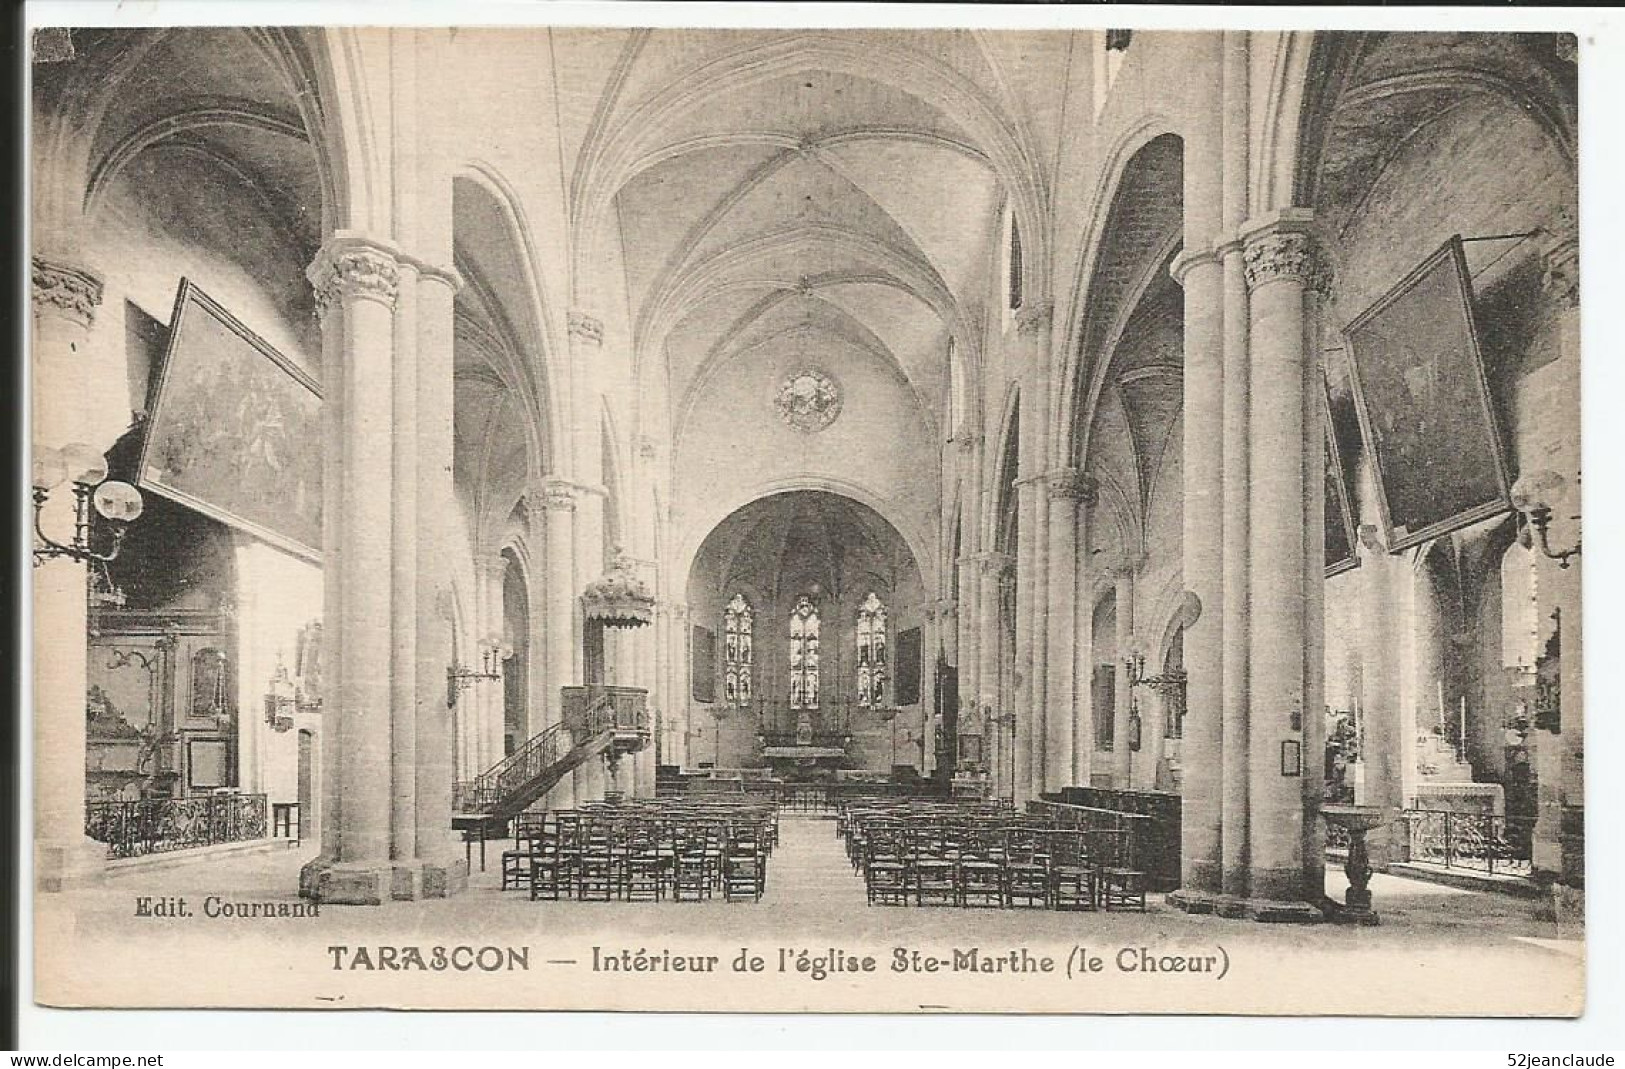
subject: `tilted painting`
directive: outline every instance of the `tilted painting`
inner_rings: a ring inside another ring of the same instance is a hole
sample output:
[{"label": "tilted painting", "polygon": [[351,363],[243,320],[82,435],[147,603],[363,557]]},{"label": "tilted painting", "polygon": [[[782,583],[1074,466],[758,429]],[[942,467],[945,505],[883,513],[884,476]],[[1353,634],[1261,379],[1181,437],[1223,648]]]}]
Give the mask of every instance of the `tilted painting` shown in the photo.
[{"label": "tilted painting", "polygon": [[140,470],[142,487],[160,493],[234,527],[245,529],[304,557],[318,557],[322,531],[320,397],[317,385],[291,362],[247,328],[188,279],[182,280],[171,320],[171,332],[152,409]]},{"label": "tilted painting", "polygon": [[1346,329],[1353,385],[1365,443],[1371,453],[1390,552],[1412,546],[1510,508],[1508,478],[1473,319],[1470,284],[1459,235],[1448,242]]}]

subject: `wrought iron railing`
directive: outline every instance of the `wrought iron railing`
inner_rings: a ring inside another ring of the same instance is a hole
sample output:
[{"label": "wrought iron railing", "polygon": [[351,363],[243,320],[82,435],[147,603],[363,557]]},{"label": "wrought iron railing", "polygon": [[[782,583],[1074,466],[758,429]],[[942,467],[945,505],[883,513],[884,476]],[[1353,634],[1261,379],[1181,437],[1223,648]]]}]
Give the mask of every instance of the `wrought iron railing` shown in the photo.
[{"label": "wrought iron railing", "polygon": [[606,688],[594,697],[583,710],[567,710],[565,719],[532,736],[513,753],[471,781],[461,781],[453,784],[453,809],[454,813],[513,815],[502,812],[517,795],[551,767],[565,758],[572,748],[611,730],[640,731],[646,728],[645,692],[622,688]]},{"label": "wrought iron railing", "polygon": [[486,813],[495,810],[503,799],[536,778],[563,756],[571,739],[568,728],[561,722],[552,725],[529,739],[512,754],[471,781],[454,783],[453,810],[459,813]]},{"label": "wrought iron railing", "polygon": [[1491,875],[1529,876],[1532,872],[1534,819],[1511,818],[1489,814],[1410,809],[1401,813],[1401,819],[1407,824],[1410,861],[1484,872]]},{"label": "wrought iron railing", "polygon": [[844,749],[850,740],[851,736],[843,732],[819,731],[808,733],[799,733],[795,731],[762,731],[758,736],[764,747],[784,747],[807,746],[826,748]]},{"label": "wrought iron railing", "polygon": [[180,798],[92,802],[86,804],[86,836],[107,845],[109,858],[126,858],[266,838],[269,832],[267,795],[261,794],[222,794]]}]

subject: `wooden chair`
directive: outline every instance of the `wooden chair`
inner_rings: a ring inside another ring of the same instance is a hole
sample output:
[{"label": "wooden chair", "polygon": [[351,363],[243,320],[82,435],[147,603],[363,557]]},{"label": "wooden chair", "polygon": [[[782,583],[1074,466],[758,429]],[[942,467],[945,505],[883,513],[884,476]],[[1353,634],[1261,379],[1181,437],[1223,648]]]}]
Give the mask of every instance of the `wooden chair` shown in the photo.
[{"label": "wooden chair", "polygon": [[676,856],[674,865],[673,896],[674,901],[690,900],[699,901],[710,896],[709,872],[703,849],[682,850]]},{"label": "wooden chair", "polygon": [[741,841],[730,846],[725,855],[723,870],[723,894],[726,901],[747,897],[760,901],[764,886],[762,858],[754,843]]},{"label": "wooden chair", "polygon": [[1136,908],[1141,912],[1146,912],[1147,874],[1134,864],[1132,835],[1126,830],[1104,830],[1094,833],[1095,848],[1100,858],[1097,869],[1099,899],[1104,910]]},{"label": "wooden chair", "polygon": [[1050,859],[1049,876],[1049,899],[1051,907],[1058,910],[1094,910],[1098,903],[1098,891],[1095,868],[1092,863],[1086,833],[1076,829],[1057,829],[1049,832],[1048,841]]},{"label": "wooden chair", "polygon": [[869,830],[866,839],[863,869],[868,904],[884,904],[907,905],[909,892],[908,870],[904,861],[901,846],[901,829],[895,826],[876,822]]},{"label": "wooden chair", "polygon": [[1004,906],[1004,874],[1002,860],[995,860],[995,853],[989,849],[991,836],[988,830],[972,828],[967,831],[956,869],[958,904],[962,906],[976,904]]},{"label": "wooden chair", "polygon": [[580,901],[609,901],[616,897],[620,882],[618,869],[609,841],[605,839],[591,839],[583,848],[577,863],[575,876],[576,898]]},{"label": "wooden chair", "polygon": [[1026,826],[1016,826],[1005,829],[1003,879],[1003,905],[1012,907],[1020,900],[1027,906],[1047,906],[1049,899],[1048,855],[1044,851],[1043,830]]},{"label": "wooden chair", "polygon": [[528,882],[530,899],[534,901],[543,899],[557,901],[568,886],[565,863],[557,850],[550,852],[544,850],[530,854],[528,858],[529,868]]},{"label": "wooden chair", "polygon": [[917,829],[911,834],[906,861],[908,882],[912,885],[916,904],[922,906],[929,900],[950,905],[958,903],[959,895],[954,860],[947,856],[941,827],[928,827]]}]

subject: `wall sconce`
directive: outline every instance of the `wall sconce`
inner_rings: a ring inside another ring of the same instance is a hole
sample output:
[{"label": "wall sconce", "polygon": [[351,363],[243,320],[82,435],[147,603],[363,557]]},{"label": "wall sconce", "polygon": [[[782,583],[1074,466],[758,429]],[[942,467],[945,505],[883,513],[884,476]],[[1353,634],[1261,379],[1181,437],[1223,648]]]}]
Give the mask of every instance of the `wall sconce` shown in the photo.
[{"label": "wall sconce", "polygon": [[1565,487],[1565,481],[1558,473],[1547,470],[1533,473],[1519,479],[1513,489],[1511,498],[1513,506],[1524,514],[1543,555],[1558,562],[1560,568],[1567,569],[1571,558],[1580,554],[1582,547],[1578,538],[1571,549],[1553,552],[1549,543],[1549,532],[1553,511],[1551,501],[1561,496]]},{"label": "wall sconce", "polygon": [[1146,686],[1164,697],[1172,694],[1183,695],[1188,675],[1182,670],[1177,670],[1160,675],[1145,675],[1145,658],[1143,652],[1137,651],[1123,658],[1129,687]]},{"label": "wall sconce", "polygon": [[297,705],[293,684],[279,654],[276,668],[270,681],[264,699],[264,714],[267,725],[279,733],[285,733],[293,727],[294,722],[291,714]]},{"label": "wall sconce", "polygon": [[454,663],[447,668],[447,707],[456,706],[460,692],[480,682],[501,679],[501,661],[512,653],[494,637],[481,642],[482,652],[481,668],[477,668]]},{"label": "wall sconce", "polygon": [[[60,449],[43,449],[36,452],[33,461],[32,482],[36,544],[33,548],[33,563],[36,567],[47,560],[61,556],[80,562],[109,562],[117,557],[128,525],[142,514],[144,503],[140,492],[126,482],[108,479],[105,458],[90,446],[76,443]],[[54,489],[70,478],[74,497],[74,531],[71,541],[63,545],[44,534],[41,522],[42,512]],[[92,549],[92,510],[111,526],[111,545],[104,553]]]}]

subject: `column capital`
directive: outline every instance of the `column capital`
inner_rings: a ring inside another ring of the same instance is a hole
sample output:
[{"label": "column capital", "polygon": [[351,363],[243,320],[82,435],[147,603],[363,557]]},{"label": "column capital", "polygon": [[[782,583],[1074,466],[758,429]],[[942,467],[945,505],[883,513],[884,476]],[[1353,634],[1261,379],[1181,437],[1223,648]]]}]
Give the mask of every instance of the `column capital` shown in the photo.
[{"label": "column capital", "polygon": [[1213,248],[1187,248],[1177,254],[1169,265],[1169,274],[1177,284],[1183,286],[1186,278],[1192,271],[1205,266],[1220,266],[1220,252]]},{"label": "column capital", "polygon": [[946,619],[955,615],[958,610],[958,603],[956,598],[938,598],[930,604],[929,611],[932,616],[938,619]]},{"label": "column capital", "polygon": [[34,314],[50,313],[62,316],[87,327],[92,324],[103,295],[102,281],[87,270],[35,256],[31,262],[32,304]]},{"label": "column capital", "polygon": [[581,343],[597,347],[602,345],[604,327],[601,319],[584,310],[578,309],[570,309],[567,314],[567,331],[570,338]]},{"label": "column capital", "polygon": [[399,259],[415,268],[422,280],[436,282],[448,287],[454,295],[463,288],[464,280],[460,273],[451,267],[437,265],[402,255]]},{"label": "column capital", "polygon": [[1015,321],[1018,334],[1027,335],[1037,334],[1049,330],[1053,312],[1053,303],[1047,300],[1025,302],[1015,313]]},{"label": "column capital", "polygon": [[1325,290],[1328,281],[1325,257],[1312,231],[1313,215],[1304,209],[1284,209],[1273,216],[1251,221],[1242,227],[1240,232],[1246,281],[1250,291],[1276,281],[1295,281],[1305,289]]},{"label": "column capital", "polygon": [[953,437],[949,441],[963,451],[969,451],[974,449],[982,440],[983,436],[979,434],[961,434]]},{"label": "column capital", "polygon": [[1052,469],[1045,477],[1048,489],[1048,494],[1051,500],[1081,502],[1087,505],[1093,505],[1097,491],[1097,482],[1093,477],[1074,467]]},{"label": "column capital", "polygon": [[548,479],[542,486],[539,496],[542,507],[549,511],[574,511],[576,507],[576,489],[573,484],[561,479]]},{"label": "column capital", "polygon": [[314,291],[317,316],[321,319],[336,304],[348,299],[374,300],[392,309],[398,291],[400,276],[400,257],[394,248],[382,242],[340,231],[326,240],[305,273]]}]

